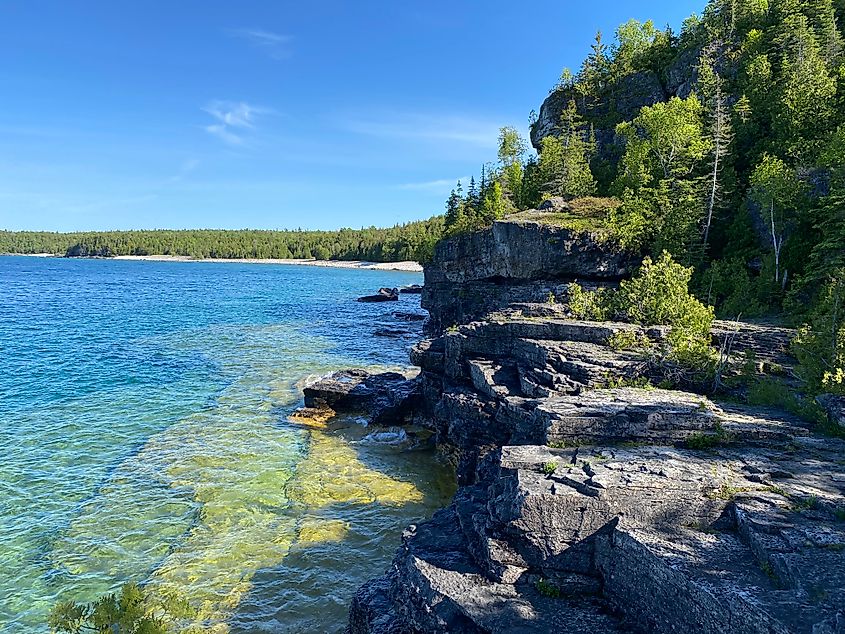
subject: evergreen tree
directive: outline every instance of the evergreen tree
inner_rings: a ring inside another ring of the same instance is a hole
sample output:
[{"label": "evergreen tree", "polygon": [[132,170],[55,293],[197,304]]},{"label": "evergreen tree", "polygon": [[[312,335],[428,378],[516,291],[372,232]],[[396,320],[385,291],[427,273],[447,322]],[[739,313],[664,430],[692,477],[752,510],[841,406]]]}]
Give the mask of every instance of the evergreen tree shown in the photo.
[{"label": "evergreen tree", "polygon": [[595,193],[596,184],[589,166],[589,143],[585,141],[584,123],[578,112],[574,101],[570,101],[569,106],[561,116],[560,137],[550,136],[544,139],[540,162],[540,176],[544,190],[551,195],[571,197],[587,196]]},{"label": "evergreen tree", "polygon": [[466,200],[467,204],[474,208],[476,208],[478,204],[478,189],[473,175],[470,178],[470,182],[468,187]]},{"label": "evergreen tree", "polygon": [[806,13],[815,32],[816,38],[820,46],[821,53],[827,63],[832,64],[838,60],[842,53],[842,36],[838,29],[834,4],[832,0],[807,0]]},{"label": "evergreen tree", "polygon": [[447,200],[446,206],[445,223],[447,227],[452,227],[458,224],[459,218],[461,211],[461,198],[453,188]]}]

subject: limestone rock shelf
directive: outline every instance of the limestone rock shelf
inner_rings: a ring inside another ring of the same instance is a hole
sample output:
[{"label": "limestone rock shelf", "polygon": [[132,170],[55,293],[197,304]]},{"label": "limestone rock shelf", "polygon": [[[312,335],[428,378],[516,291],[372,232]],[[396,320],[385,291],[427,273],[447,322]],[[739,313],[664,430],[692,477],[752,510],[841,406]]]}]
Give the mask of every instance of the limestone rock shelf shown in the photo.
[{"label": "limestone rock shelf", "polygon": [[[441,242],[427,271],[422,300],[430,312],[430,338],[415,345],[410,358],[420,370],[418,377],[354,375],[333,378],[307,395],[306,404],[367,409],[375,422],[397,417],[428,429],[455,466],[460,487],[451,504],[429,520],[408,528],[390,569],[360,589],[351,605],[347,634],[572,632],[845,634],[845,441],[821,436],[809,424],[783,412],[714,401],[699,392],[631,386],[660,383],[673,370],[649,353],[664,343],[667,329],[569,320],[564,306],[542,301],[549,290],[564,292],[569,282],[611,286],[626,276],[633,264],[627,255],[609,252],[591,237],[529,223],[501,222],[488,231]],[[712,331],[714,343],[745,359],[788,373],[790,330],[771,326],[717,322]],[[609,346],[619,332],[631,332],[644,347],[632,352]]]}]

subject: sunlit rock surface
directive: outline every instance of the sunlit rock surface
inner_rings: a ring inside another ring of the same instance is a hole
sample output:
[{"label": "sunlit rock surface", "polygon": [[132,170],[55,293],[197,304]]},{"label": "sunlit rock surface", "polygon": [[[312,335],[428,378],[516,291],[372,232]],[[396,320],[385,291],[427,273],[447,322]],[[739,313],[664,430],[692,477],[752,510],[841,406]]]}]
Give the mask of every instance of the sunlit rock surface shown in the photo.
[{"label": "sunlit rock surface", "polygon": [[[451,504],[427,521],[408,528],[390,569],[358,590],[349,614],[348,634],[542,632],[771,633],[842,634],[845,622],[845,441],[819,435],[812,425],[784,412],[713,401],[699,393],[651,387],[674,375],[671,364],[652,362],[649,352],[664,342],[667,329],[570,320],[565,309],[535,296],[571,277],[608,282],[625,274],[627,264],[610,254],[595,255],[596,244],[568,236],[559,244],[541,246],[539,228],[498,222],[491,230],[442,242],[426,272],[424,299],[431,313],[432,338],[415,345],[410,358],[421,370],[415,381],[421,396],[413,419],[432,430],[440,448],[454,460],[460,487]],[[717,322],[712,332],[715,345],[730,342],[732,354],[784,372],[795,361],[788,356],[792,331],[768,326]],[[616,350],[610,345],[621,332],[634,335],[641,344],[637,351]]]}]

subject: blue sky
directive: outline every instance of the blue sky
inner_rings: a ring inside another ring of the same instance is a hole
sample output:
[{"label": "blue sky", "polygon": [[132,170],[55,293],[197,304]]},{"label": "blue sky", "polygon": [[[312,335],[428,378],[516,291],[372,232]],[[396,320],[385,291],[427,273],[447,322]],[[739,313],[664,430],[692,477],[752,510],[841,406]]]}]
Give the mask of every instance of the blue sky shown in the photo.
[{"label": "blue sky", "polygon": [[497,129],[512,124],[527,133],[528,113],[539,106],[565,65],[577,69],[598,28],[609,37],[617,25],[632,17],[678,27],[685,16],[702,9],[705,0],[498,2],[384,1],[178,0],[115,1],[3,0],[0,4],[0,74],[0,228],[65,231],[143,228],[331,228],[394,224],[438,214],[455,180],[478,172],[481,163],[495,159]]}]

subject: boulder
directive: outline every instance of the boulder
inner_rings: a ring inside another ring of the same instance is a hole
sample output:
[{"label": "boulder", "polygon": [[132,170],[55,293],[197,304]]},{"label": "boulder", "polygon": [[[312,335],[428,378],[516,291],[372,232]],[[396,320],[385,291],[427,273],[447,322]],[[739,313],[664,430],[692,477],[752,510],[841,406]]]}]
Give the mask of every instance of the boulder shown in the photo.
[{"label": "boulder", "polygon": [[399,289],[400,294],[421,294],[423,289],[423,285],[414,284],[406,286]]},{"label": "boulder", "polygon": [[394,425],[408,418],[412,412],[419,398],[419,385],[417,381],[395,372],[374,374],[362,369],[352,369],[332,373],[304,389],[305,408],[319,409],[328,407],[338,413],[351,413],[368,414],[370,422],[377,425]]},{"label": "boulder", "polygon": [[381,328],[374,331],[374,336],[382,337],[395,338],[399,338],[410,335],[415,334],[410,331],[406,329],[396,328]]}]

